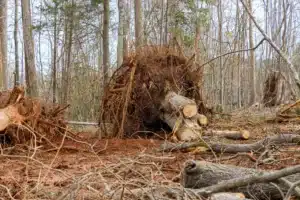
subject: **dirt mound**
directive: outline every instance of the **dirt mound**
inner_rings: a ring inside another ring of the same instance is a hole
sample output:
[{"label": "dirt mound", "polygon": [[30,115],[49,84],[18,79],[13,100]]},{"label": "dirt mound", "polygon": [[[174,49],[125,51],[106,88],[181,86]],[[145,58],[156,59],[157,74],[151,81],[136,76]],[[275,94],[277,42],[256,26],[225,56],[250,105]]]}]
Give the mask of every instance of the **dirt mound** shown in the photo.
[{"label": "dirt mound", "polygon": [[24,89],[20,87],[16,87],[11,90],[7,91],[0,92],[0,134],[2,138],[2,143],[17,144],[23,144],[28,142],[34,139],[34,143],[40,143],[44,142],[51,143],[51,140],[56,139],[63,136],[65,131],[66,125],[64,118],[64,113],[65,107],[59,106],[61,105],[47,103],[38,99],[27,97],[24,96]]},{"label": "dirt mound", "polygon": [[200,114],[207,112],[202,100],[200,91],[202,75],[193,71],[195,65],[192,57],[188,59],[183,56],[175,49],[157,46],[147,46],[140,49],[136,52],[131,53],[129,57],[124,59],[123,64],[114,72],[108,85],[105,90],[102,102],[102,111],[100,119],[100,123],[111,123],[113,128],[109,129],[106,127],[102,128],[105,135],[116,136],[129,136],[138,131],[156,131],[167,127],[160,119],[161,102],[166,92],[170,90],[189,98],[194,99],[198,106]]}]

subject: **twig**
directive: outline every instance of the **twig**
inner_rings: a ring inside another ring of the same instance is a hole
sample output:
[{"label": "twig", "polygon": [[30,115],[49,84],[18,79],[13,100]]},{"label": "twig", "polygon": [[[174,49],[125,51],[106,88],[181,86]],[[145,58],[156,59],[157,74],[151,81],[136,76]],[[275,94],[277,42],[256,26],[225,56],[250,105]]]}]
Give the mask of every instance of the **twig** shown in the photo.
[{"label": "twig", "polygon": [[8,195],[11,200],[16,200],[12,195],[9,188],[1,184],[0,183],[0,187],[4,188],[7,192]]},{"label": "twig", "polygon": [[299,185],[300,185],[300,180],[294,183],[293,184],[288,191],[284,199],[285,200],[289,200],[295,188]]}]

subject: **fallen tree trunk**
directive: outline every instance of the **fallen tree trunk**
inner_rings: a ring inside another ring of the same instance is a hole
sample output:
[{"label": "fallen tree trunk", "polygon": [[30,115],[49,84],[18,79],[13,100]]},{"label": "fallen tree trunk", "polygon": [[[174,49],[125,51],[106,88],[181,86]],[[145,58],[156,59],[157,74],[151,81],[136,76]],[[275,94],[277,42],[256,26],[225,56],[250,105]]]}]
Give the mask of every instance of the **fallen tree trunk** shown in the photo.
[{"label": "fallen tree trunk", "polygon": [[205,143],[202,140],[193,142],[186,142],[178,144],[174,143],[166,142],[161,145],[160,151],[175,151],[200,146],[210,147],[211,150],[218,153],[228,153],[249,152],[257,152],[265,150],[266,147],[271,144],[278,145],[286,143],[300,143],[300,135],[292,134],[278,134],[280,135],[270,136],[265,138],[254,143],[248,144],[226,144],[209,142]]},{"label": "fallen tree trunk", "polygon": [[203,133],[203,134],[209,136],[215,136],[224,137],[228,139],[239,140],[248,140],[250,136],[250,135],[249,131],[245,130],[238,131],[232,130],[208,130]]},{"label": "fallen tree trunk", "polygon": [[[161,200],[184,199],[198,200],[205,199],[201,197],[202,196],[197,194],[198,189],[190,189],[184,188],[177,186],[178,187],[166,186],[153,186],[155,187],[140,188],[129,190],[130,189],[123,190],[123,188],[120,188],[116,191],[112,191],[108,194],[104,196],[106,196],[110,199],[117,200],[122,199],[126,200],[127,199],[138,199],[145,200],[154,199]],[[216,193],[211,195],[209,199],[210,200],[247,200],[244,194],[240,193],[223,192],[221,193]]]},{"label": "fallen tree trunk", "polygon": [[186,188],[200,189],[195,192],[199,195],[209,196],[210,194],[220,192],[240,192],[251,198],[260,199],[282,199],[282,195],[275,186],[268,182],[276,182],[277,186],[284,192],[287,192],[289,188],[277,180],[283,177],[293,183],[300,179],[300,165],[289,167],[276,171],[265,171],[248,168],[239,167],[231,165],[218,164],[202,161],[188,161],[182,172],[182,180],[181,184]]}]

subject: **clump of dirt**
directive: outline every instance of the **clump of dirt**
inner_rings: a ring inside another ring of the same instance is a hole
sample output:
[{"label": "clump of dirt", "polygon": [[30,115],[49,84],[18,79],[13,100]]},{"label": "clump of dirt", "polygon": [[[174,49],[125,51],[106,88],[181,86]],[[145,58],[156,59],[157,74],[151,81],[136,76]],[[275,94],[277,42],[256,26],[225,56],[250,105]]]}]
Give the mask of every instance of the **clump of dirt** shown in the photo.
[{"label": "clump of dirt", "polygon": [[24,88],[20,87],[16,87],[11,90],[0,92],[0,115],[8,117],[8,121],[5,121],[6,117],[2,120],[1,125],[1,130],[0,135],[5,139],[4,143],[9,143],[14,145],[19,144],[25,144],[34,139],[34,142],[41,143],[46,143],[50,144],[52,139],[58,138],[62,138],[65,132],[66,124],[64,117],[64,112],[66,107],[62,107],[61,105],[44,102],[39,99],[31,98],[24,95]]},{"label": "clump of dirt", "polygon": [[129,136],[138,131],[157,131],[168,127],[160,119],[161,102],[165,95],[169,91],[173,91],[187,97],[195,100],[199,109],[199,113],[205,113],[209,111],[204,105],[201,94],[201,86],[202,74],[193,71],[198,68],[194,66],[193,56],[188,59],[183,56],[175,49],[167,47],[153,46],[145,46],[136,52],[132,52],[129,57],[125,58],[123,63],[114,73],[108,85],[105,90],[104,96],[102,100],[102,113],[100,119],[100,123],[112,123],[113,131],[105,127],[103,131],[106,135],[117,136]]}]

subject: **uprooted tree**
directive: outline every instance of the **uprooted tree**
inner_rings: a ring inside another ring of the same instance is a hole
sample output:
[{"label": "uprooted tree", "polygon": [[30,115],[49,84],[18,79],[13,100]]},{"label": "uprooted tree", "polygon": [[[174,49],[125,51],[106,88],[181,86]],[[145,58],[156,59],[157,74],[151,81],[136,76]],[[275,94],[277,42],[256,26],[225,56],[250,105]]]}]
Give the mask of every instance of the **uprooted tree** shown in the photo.
[{"label": "uprooted tree", "polygon": [[[156,131],[167,127],[175,133],[180,140],[188,140],[197,136],[201,127],[201,123],[205,121],[205,116],[201,115],[211,111],[206,108],[201,95],[202,78],[202,74],[195,73],[196,68],[193,58],[186,58],[174,49],[166,47],[152,46],[145,46],[124,59],[123,63],[113,74],[108,84],[105,88],[100,119],[100,125],[105,136],[130,136],[136,132],[141,131]],[[107,127],[108,122],[111,126]]]},{"label": "uprooted tree", "polygon": [[16,87],[11,90],[5,91],[0,92],[0,135],[2,139],[1,143],[20,144],[25,144],[34,139],[35,144],[41,143],[53,145],[53,141],[58,138],[62,138],[65,132],[66,128],[66,123],[64,119],[64,112],[66,107],[50,103],[47,103],[38,99],[31,98],[24,95],[24,89],[20,87]]}]

